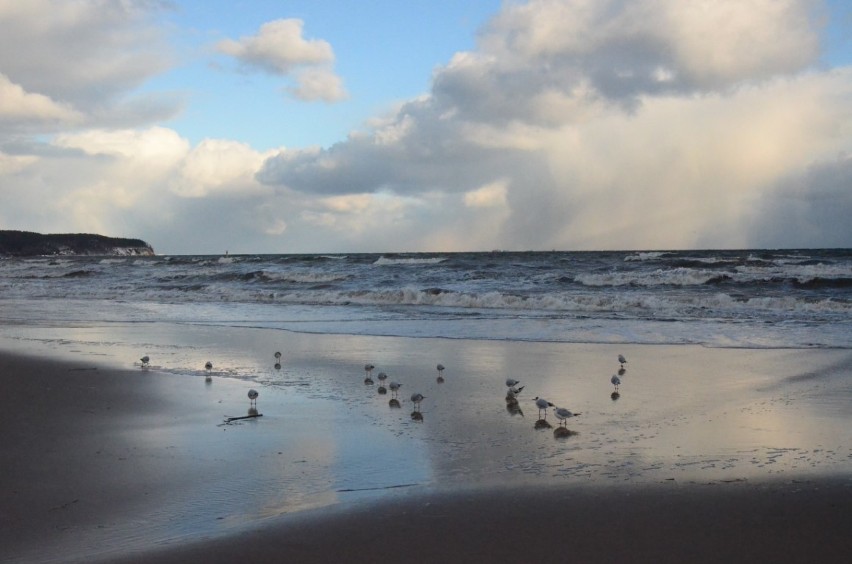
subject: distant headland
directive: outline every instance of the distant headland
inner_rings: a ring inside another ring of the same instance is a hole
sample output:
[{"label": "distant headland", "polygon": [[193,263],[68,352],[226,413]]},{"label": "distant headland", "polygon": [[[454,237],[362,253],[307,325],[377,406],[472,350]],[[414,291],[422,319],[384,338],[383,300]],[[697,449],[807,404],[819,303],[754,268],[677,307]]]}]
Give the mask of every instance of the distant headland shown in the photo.
[{"label": "distant headland", "polygon": [[32,232],[8,230],[0,230],[0,256],[11,257],[20,257],[54,255],[82,255],[97,256],[101,255],[116,256],[151,256],[155,254],[154,249],[147,243],[139,239],[117,238],[94,234],[43,234]]}]

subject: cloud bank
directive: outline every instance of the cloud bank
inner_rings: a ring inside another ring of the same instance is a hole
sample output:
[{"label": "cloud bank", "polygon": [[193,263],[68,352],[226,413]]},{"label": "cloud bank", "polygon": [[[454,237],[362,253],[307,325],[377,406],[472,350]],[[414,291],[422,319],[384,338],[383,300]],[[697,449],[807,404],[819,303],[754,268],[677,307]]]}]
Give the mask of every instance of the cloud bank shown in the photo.
[{"label": "cloud bank", "polygon": [[[34,54],[15,62],[0,54],[0,123],[11,124],[0,137],[0,227],[52,231],[92,231],[147,238],[160,252],[318,252],[525,249],[645,249],[749,247],[852,246],[852,165],[852,68],[821,66],[823,4],[806,0],[735,0],[703,3],[674,0],[535,0],[507,3],[479,33],[475,50],[460,52],[433,72],[430,91],[403,102],[330,148],[299,147],[260,152],[240,140],[208,139],[193,146],[177,132],[159,125],[157,115],[174,111],[178,104],[132,96],[139,82],[162,70],[165,47],[149,23],[158,6],[101,13],[70,3],[45,23],[18,3],[0,3],[0,39],[9,28]],[[304,38],[301,20],[269,21],[252,36],[220,42],[216,48],[245,67],[293,79],[292,96],[307,100],[335,100],[346,94],[331,68],[335,55],[329,42]],[[55,63],[56,33],[80,34],[83,22],[95,29],[90,35],[116,47],[108,53],[81,37],[78,57]],[[99,75],[108,86],[61,88],[62,79],[49,76],[54,66],[62,76]],[[115,63],[129,59],[139,63],[131,72]],[[31,134],[54,132],[46,143]]]}]

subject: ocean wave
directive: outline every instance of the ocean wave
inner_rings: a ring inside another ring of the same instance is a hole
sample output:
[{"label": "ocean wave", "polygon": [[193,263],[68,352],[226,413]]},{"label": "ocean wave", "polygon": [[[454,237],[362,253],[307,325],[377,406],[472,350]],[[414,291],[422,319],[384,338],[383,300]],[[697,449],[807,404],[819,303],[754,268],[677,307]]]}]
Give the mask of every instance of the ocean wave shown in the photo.
[{"label": "ocean wave", "polygon": [[377,259],[373,264],[377,266],[402,265],[436,264],[438,264],[447,260],[445,257],[415,258],[390,258],[382,256]]},{"label": "ocean wave", "polygon": [[614,271],[603,273],[587,273],[574,276],[575,281],[584,285],[592,287],[613,286],[659,286],[664,285],[681,286],[702,285],[720,276],[717,271],[686,268],[674,268],[672,269],[660,269],[648,272],[634,271]]},{"label": "ocean wave", "polygon": [[656,260],[668,255],[672,253],[662,251],[652,251],[648,252],[639,252],[635,254],[626,256],[622,259],[626,262],[640,261],[639,262],[652,260]]}]

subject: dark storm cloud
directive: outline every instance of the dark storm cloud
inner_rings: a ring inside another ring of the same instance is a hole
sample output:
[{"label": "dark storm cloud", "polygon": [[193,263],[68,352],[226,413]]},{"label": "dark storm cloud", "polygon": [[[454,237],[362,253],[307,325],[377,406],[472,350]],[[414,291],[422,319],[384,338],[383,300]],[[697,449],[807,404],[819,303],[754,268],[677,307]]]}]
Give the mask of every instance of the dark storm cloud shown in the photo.
[{"label": "dark storm cloud", "polygon": [[752,247],[847,247],[852,239],[852,157],[846,156],[832,161],[815,163],[805,173],[786,180],[777,188],[755,203],[752,215],[754,219],[749,235]]}]

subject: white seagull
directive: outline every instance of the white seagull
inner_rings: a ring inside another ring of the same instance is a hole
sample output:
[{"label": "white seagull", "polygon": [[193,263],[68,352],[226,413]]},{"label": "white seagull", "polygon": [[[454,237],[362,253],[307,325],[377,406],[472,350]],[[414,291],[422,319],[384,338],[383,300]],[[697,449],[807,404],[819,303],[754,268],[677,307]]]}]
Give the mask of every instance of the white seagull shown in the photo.
[{"label": "white seagull", "polygon": [[420,404],[424,398],[426,397],[419,393],[415,393],[413,394],[412,394],[410,399],[414,403],[414,407],[415,411],[419,410],[420,408]]},{"label": "white seagull", "polygon": [[554,404],[542,398],[536,397],[533,399],[539,411],[539,416],[541,419],[541,412],[544,411],[544,417],[546,417],[548,407],[554,407]]},{"label": "white seagull", "polygon": [[278,351],[277,350],[274,354],[275,359],[279,362],[282,356],[282,353]]},{"label": "white seagull", "polygon": [[627,363],[627,361],[625,357],[623,355],[619,354],[618,356],[618,360],[622,367],[623,367],[623,365]]},{"label": "white seagull", "polygon": [[150,359],[148,355],[142,356],[140,360],[143,367],[147,367],[149,365]]},{"label": "white seagull", "polygon": [[398,391],[401,386],[401,384],[397,382],[393,381],[391,381],[388,386],[391,391],[394,395],[398,393]]},{"label": "white seagull", "polygon": [[254,389],[250,389],[247,394],[250,400],[250,404],[254,406],[256,406],[256,402],[259,395],[259,393]]},{"label": "white seagull", "polygon": [[554,407],[554,413],[556,417],[560,420],[560,424],[566,424],[567,420],[568,419],[575,416],[580,414],[576,414],[565,408],[559,407]]},{"label": "white seagull", "polygon": [[205,368],[208,372],[212,370],[213,366],[212,362],[211,361],[207,361],[205,364]]},{"label": "white seagull", "polygon": [[384,383],[388,376],[387,375],[385,372],[381,372],[377,375],[377,379],[381,382],[379,383]]},{"label": "white seagull", "polygon": [[616,375],[612,375],[610,382],[614,385],[615,389],[615,391],[618,391],[618,387],[620,386],[621,382],[620,378]]}]

